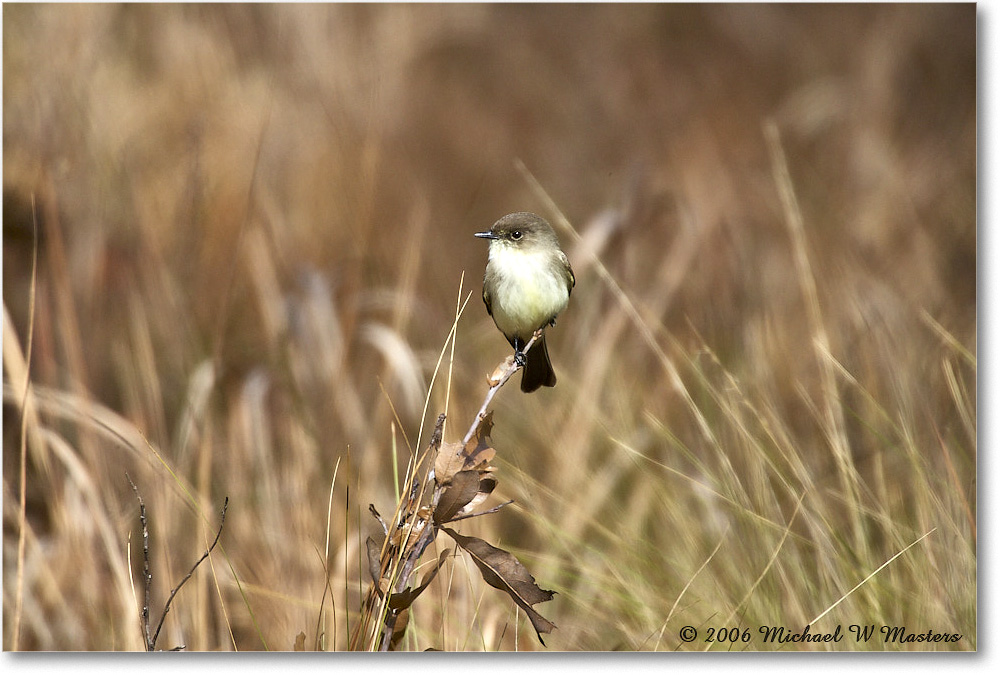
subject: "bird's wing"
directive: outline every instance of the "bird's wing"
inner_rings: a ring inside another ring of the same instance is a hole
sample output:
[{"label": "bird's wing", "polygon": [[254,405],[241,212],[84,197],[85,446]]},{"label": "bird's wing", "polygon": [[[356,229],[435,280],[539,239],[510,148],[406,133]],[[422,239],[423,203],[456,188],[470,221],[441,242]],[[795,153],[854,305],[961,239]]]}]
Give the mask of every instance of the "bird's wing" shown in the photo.
[{"label": "bird's wing", "polygon": [[492,316],[492,306],[491,297],[487,289],[485,283],[484,286],[482,297],[485,305],[487,309],[489,315]]},{"label": "bird's wing", "polygon": [[575,276],[567,256],[561,249],[559,252],[559,258],[564,267],[567,274],[568,290],[570,293],[575,286]]}]

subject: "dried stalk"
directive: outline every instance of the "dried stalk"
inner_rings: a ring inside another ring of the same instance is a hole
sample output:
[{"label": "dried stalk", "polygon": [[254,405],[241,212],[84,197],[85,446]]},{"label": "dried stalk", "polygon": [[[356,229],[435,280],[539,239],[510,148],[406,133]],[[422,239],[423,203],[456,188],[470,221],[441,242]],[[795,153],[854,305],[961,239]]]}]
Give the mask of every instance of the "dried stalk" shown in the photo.
[{"label": "dried stalk", "polygon": [[[419,559],[437,536],[439,528],[434,521],[433,515],[439,504],[446,485],[437,482],[433,462],[441,445],[444,414],[440,415],[425,458],[430,458],[432,464],[427,474],[426,486],[433,481],[434,487],[428,506],[428,517],[417,540],[406,552],[399,572],[391,589],[391,593],[401,593],[409,586],[411,577]],[[514,358],[508,358],[500,373],[491,378],[491,383],[480,409],[462,441],[465,447],[473,438],[487,412],[488,407],[498,391],[522,366]],[[390,608],[388,597],[383,597],[379,616],[384,616],[378,646],[378,651],[386,651],[390,649],[397,619],[400,613]],[[379,594],[378,580],[375,580],[366,602],[367,613],[375,609],[376,598]],[[542,335],[541,328],[529,339],[522,352],[526,354]],[[512,502],[507,502],[481,513],[458,516],[456,520],[495,512]],[[415,508],[409,511],[414,517],[406,536],[419,519],[416,515],[419,510]],[[362,627],[370,624],[365,621],[359,628],[358,637],[367,633]],[[405,537],[401,543],[405,551],[406,543]],[[411,496],[401,498],[413,502]],[[406,512],[401,504],[399,511]],[[381,520],[384,529],[389,530]],[[383,549],[383,561],[386,554]]]}]

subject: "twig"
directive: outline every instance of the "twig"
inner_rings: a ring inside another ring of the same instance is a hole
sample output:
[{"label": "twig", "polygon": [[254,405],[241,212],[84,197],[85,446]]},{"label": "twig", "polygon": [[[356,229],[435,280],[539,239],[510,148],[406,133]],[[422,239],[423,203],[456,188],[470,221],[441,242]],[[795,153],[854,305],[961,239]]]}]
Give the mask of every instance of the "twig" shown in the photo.
[{"label": "twig", "polygon": [[[515,358],[507,367],[496,382],[489,389],[482,405],[472,425],[463,440],[463,444],[468,443],[475,433],[479,425],[479,423],[486,414],[489,405],[497,392],[522,366],[518,364]],[[543,335],[543,329],[538,329],[533,335],[523,348],[522,353],[526,355],[535,342]]]},{"label": "twig", "polygon": [[[427,548],[436,538],[438,527],[433,523],[433,518],[429,518],[417,540],[407,555],[396,581],[394,592],[402,592],[407,586],[416,564]],[[487,392],[481,407],[462,442],[463,446],[469,443],[482,421],[493,398],[501,387],[522,367],[515,358],[511,360],[497,378],[491,378],[492,384]],[[387,607],[379,643],[379,651],[388,651],[399,613]],[[438,505],[445,487],[436,483],[433,463],[428,473],[427,485],[434,483],[434,489],[429,505],[432,515]],[[441,445],[445,415],[438,416],[435,431],[429,444],[431,450],[437,450]],[[463,515],[453,520],[458,520],[493,513],[510,504],[512,500],[480,513]],[[538,329],[521,350],[525,355],[541,337],[544,329]],[[427,455],[433,459],[435,453],[431,452]]]},{"label": "twig", "polygon": [[148,524],[144,502],[135,484],[126,471],[126,476],[139,502],[140,516],[140,521],[142,528],[142,542],[144,566],[143,570],[144,590],[144,599],[141,614],[143,632],[147,651],[153,651],[155,642],[150,634],[149,621],[149,614],[151,579],[149,556],[149,545]]},{"label": "twig", "polygon": [[209,555],[218,543],[224,525],[226,512],[228,507],[228,496],[226,496],[222,508],[219,528],[212,544],[198,560],[187,574],[171,592],[165,605],[156,630],[153,636],[153,644],[154,646],[172,602],[177,593],[180,589],[191,577],[197,568]]},{"label": "twig", "polygon": [[[436,537],[438,529],[431,517],[425,525],[423,530],[407,556],[399,575],[395,587],[395,592],[400,592],[407,587],[410,578],[418,560]],[[481,421],[485,416],[490,403],[497,392],[522,366],[517,361],[512,359],[505,369],[489,388],[483,403],[462,443],[467,444],[474,435]],[[397,614],[390,610],[386,615],[379,647],[380,652],[389,649]],[[436,482],[430,504],[430,511],[432,514],[439,503],[444,487]],[[440,446],[444,419],[444,415],[439,415],[431,446]],[[526,354],[542,335],[541,329],[536,331],[521,351]],[[497,511],[508,504],[502,504],[497,507],[476,515],[483,515]],[[428,474],[428,484],[436,478],[433,465]],[[462,518],[472,517],[468,515]]]},{"label": "twig", "polygon": [[[432,518],[429,519],[406,559],[398,577],[395,592],[400,592],[406,587],[417,561],[436,536],[436,528]],[[379,651],[388,651],[398,613],[389,608],[385,616],[382,635],[379,646]],[[432,461],[442,442],[443,429],[445,418],[445,414],[440,414],[437,419],[436,426],[431,438],[428,455]],[[431,501],[431,514],[438,503],[443,491],[441,486],[436,484]],[[433,464],[429,472],[428,484],[434,475]]]},{"label": "twig", "polygon": [[486,515],[492,514],[515,502],[512,499],[481,512],[455,516],[450,519],[449,522],[454,522],[465,519]]},{"label": "twig", "polygon": [[[135,493],[139,503],[143,539],[144,577],[144,599],[141,614],[146,651],[154,651],[156,643],[165,619],[174,598],[181,588],[191,577],[198,567],[209,555],[219,542],[224,525],[228,504],[228,497],[226,497],[222,508],[219,528],[211,545],[192,567],[185,577],[173,588],[165,604],[155,632],[150,636],[149,612],[152,577],[150,568],[148,524],[145,505],[136,485],[126,473],[126,477]],[[185,649],[184,644],[171,649],[170,651],[177,651]]]}]

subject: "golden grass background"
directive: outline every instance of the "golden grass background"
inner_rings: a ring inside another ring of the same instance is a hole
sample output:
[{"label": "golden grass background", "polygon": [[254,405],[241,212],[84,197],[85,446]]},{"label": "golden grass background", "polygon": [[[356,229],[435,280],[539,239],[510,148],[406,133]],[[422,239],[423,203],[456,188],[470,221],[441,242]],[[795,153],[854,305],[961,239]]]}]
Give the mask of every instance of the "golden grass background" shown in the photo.
[{"label": "golden grass background", "polygon": [[[976,6],[408,6],[3,6],[3,298],[4,302],[3,531],[4,650],[141,650],[138,506],[125,474],[135,480],[149,509],[155,619],[171,589],[212,540],[224,496],[231,499],[221,544],[175,599],[158,646],[205,650],[290,649],[301,631],[308,647],[343,649],[367,583],[363,540],[378,527],[366,505],[391,514],[396,480],[447,404],[446,441],[460,436],[483,400],[486,375],[509,351],[478,299],[486,247],[471,236],[507,212],[528,209],[573,226],[581,238],[559,229],[579,283],[549,342],[560,385],[529,397],[507,386],[494,401],[499,489],[489,504],[512,497],[516,505],[458,528],[514,551],[555,599],[536,608],[559,626],[546,642],[556,650],[790,649],[761,642],[757,627],[778,624],[797,631],[844,597],[812,630],[872,624],[962,634],[957,643],[808,645],[809,649],[976,649]],[[459,556],[414,605],[406,649],[505,650],[539,648],[526,618]],[[677,632],[684,626],[751,628],[749,643],[682,643]],[[429,386],[459,303],[472,293],[442,370]],[[25,519],[20,515],[22,427],[25,431]],[[33,220],[37,225],[37,279],[32,284]],[[931,532],[854,591],[876,568]],[[29,334],[31,389],[24,396]],[[322,601],[328,558],[331,595]]]}]

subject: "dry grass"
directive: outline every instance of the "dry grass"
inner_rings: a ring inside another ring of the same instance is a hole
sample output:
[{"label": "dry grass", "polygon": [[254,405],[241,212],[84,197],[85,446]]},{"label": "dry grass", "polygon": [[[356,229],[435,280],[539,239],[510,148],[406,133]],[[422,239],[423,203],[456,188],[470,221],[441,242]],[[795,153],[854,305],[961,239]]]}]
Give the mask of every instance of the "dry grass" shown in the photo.
[{"label": "dry grass", "polygon": [[[220,545],[175,598],[158,646],[205,650],[290,650],[301,632],[305,648],[346,649],[368,580],[363,541],[378,529],[367,504],[391,514],[410,459],[425,448],[437,413],[448,412],[445,440],[458,440],[485,394],[485,376],[508,350],[475,296],[487,251],[472,235],[511,210],[536,210],[557,225],[579,282],[549,341],[559,386],[527,397],[506,386],[493,402],[499,489],[483,508],[512,497],[517,504],[456,528],[513,551],[555,599],[537,608],[559,628],[545,639],[551,650],[799,649],[763,643],[758,626],[896,625],[963,635],[955,644],[808,644],[805,649],[976,649],[976,85],[975,6],[3,6],[4,184],[3,649],[140,650],[138,508],[125,471],[141,490],[149,517],[154,613],[216,534],[223,498],[231,500]],[[507,597],[486,586],[468,558],[457,557],[415,603],[402,649],[536,650],[535,632]],[[749,643],[682,643],[678,631],[685,626],[750,628]],[[471,289],[473,297],[430,387],[457,305]],[[37,221],[37,276],[32,283],[33,221]]]}]

